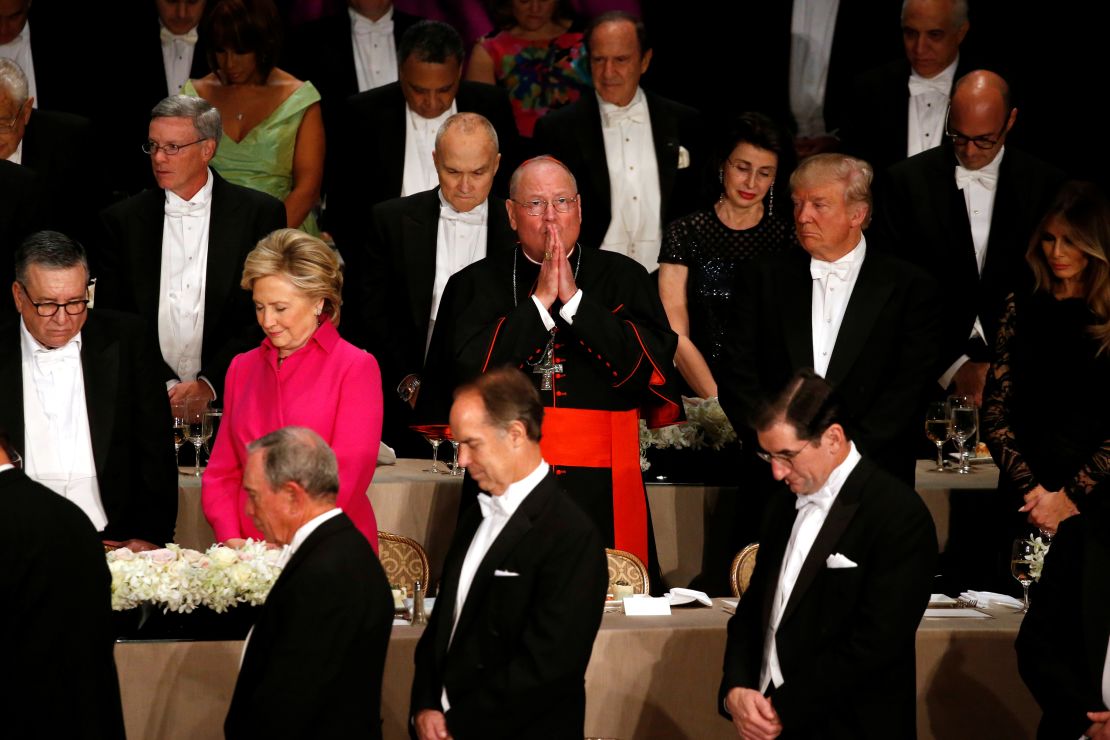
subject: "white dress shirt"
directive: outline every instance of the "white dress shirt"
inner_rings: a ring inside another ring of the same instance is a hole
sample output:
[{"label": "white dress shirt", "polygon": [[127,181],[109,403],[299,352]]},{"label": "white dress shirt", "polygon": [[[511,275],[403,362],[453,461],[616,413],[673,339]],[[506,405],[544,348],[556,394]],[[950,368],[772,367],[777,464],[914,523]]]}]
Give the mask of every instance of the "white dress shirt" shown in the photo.
[{"label": "white dress shirt", "polygon": [[[195,381],[200,370],[204,320],[204,305],[213,177],[209,169],[207,183],[187,202],[167,189],[163,227],[158,314],[158,334],[162,357],[182,382]],[[170,380],[170,387],[176,383]]]},{"label": "white dress shirt", "polygon": [[373,21],[349,7],[348,11],[351,22],[351,34],[359,93],[397,81],[398,77],[398,67],[394,37],[393,10],[392,6],[378,21]]},{"label": "white dress shirt", "polygon": [[6,160],[17,164],[22,164],[22,138],[13,152]]},{"label": "white dress shirt", "polygon": [[[549,465],[541,459],[539,465],[524,478],[509,485],[501,496],[491,496],[483,492],[478,496],[483,518],[471,541],[461,567],[456,594],[449,645],[463,609],[468,592],[479,567],[491,547],[515,512],[531,492],[548,473]],[[445,712],[450,708],[446,688],[445,687],[440,698]]]},{"label": "white dress shirt", "polygon": [[[955,169],[955,177],[957,186],[963,193],[969,221],[978,271],[981,278],[986,257],[1000,166],[1005,153],[1004,145],[993,161],[979,170],[968,170],[958,164]],[[948,387],[959,368],[970,359],[967,355],[961,355],[945,372],[938,382],[943,387]],[[981,318],[977,315],[974,320],[973,327],[968,339],[978,337],[986,343],[985,332],[983,328]]]},{"label": "white dress shirt", "polygon": [[789,83],[790,108],[798,127],[798,135],[802,137],[813,137],[834,132],[826,132],[823,109],[826,91],[828,71],[839,4],[839,0],[794,0],[792,8]]},{"label": "white dress shirt", "polygon": [[456,102],[452,101],[450,107],[438,117],[430,119],[424,118],[415,112],[406,104],[406,123],[403,177],[401,197],[433,189],[440,184],[432,155],[435,145],[435,137],[440,127],[449,117],[457,112]]},{"label": "white dress shirt", "polygon": [[955,76],[958,61],[958,57],[944,70],[932,78],[924,78],[911,69],[908,85],[910,95],[908,103],[908,128],[907,157],[915,155],[939,145],[943,136],[947,106]]},{"label": "white dress shirt", "polygon": [[486,256],[488,231],[488,199],[466,213],[460,213],[450,206],[441,190],[438,194],[440,205],[440,215],[438,220],[435,271],[429,324],[426,342],[426,351],[431,338],[442,294],[450,277],[460,270]]},{"label": "white dress shirt", "polygon": [[600,249],[622,253],[641,263],[649,272],[656,269],[661,239],[661,199],[658,168],[648,106],[643,90],[638,88],[628,105],[620,107],[598,99],[610,189],[611,220]]},{"label": "white dress shirt", "polygon": [[8,470],[15,469],[14,465],[10,463],[6,463],[4,464],[0,464],[0,473],[4,472]]},{"label": "white dress shirt", "polygon": [[80,332],[64,346],[56,349],[45,348],[32,337],[21,318],[21,349],[23,405],[25,431],[24,470],[28,476],[78,505],[86,514],[98,532],[104,529],[108,522],[99,491],[93,455],[80,351],[82,342]]},{"label": "white dress shirt", "polygon": [[812,258],[810,265],[812,281],[811,317],[813,347],[814,371],[823,378],[827,373],[838,335],[850,298],[866,255],[866,239],[861,235],[859,244],[845,255],[834,262],[826,262]]},{"label": "white dress shirt", "polygon": [[178,94],[190,75],[198,33],[196,27],[184,34],[174,34],[160,22],[160,37],[164,67],[167,84],[167,89],[170,95]]},{"label": "white dress shirt", "polygon": [[22,30],[14,39],[6,44],[0,44],[0,58],[10,59],[20,66],[28,81],[28,94],[34,101],[33,107],[38,109],[38,98],[34,66],[32,58],[30,20],[26,21]]},{"label": "white dress shirt", "polygon": [[827,517],[828,512],[846,480],[862,457],[851,441],[848,455],[830,474],[823,486],[811,495],[798,496],[796,504],[798,510],[784,555],[765,639],[759,690],[764,693],[772,682],[777,689],[784,683],[777,651],[776,635],[785,607],[788,603],[801,569]]}]

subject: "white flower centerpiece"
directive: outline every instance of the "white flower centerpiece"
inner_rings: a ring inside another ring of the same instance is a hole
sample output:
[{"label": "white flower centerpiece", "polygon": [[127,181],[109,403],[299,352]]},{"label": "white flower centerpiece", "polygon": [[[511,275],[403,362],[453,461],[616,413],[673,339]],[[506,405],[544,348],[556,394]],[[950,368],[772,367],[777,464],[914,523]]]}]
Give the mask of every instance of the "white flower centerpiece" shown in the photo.
[{"label": "white flower centerpiece", "polygon": [[206,607],[219,614],[238,604],[245,603],[255,606],[262,604],[281,571],[276,564],[282,551],[268,548],[265,543],[249,540],[240,550],[213,544],[205,553],[171,544],[161,549],[137,553],[121,547],[106,554],[111,577],[112,610],[122,611],[148,604],[165,612],[189,613],[199,607]]},{"label": "white flower centerpiece", "polygon": [[721,450],[724,446],[737,440],[737,435],[722,409],[717,398],[702,399],[682,397],[687,422],[665,426],[655,429],[648,429],[644,420],[640,419],[640,458],[641,470],[646,472],[651,466],[646,454],[648,448],[665,449],[669,448],[698,450],[705,449]]},{"label": "white flower centerpiece", "polygon": [[1030,556],[1030,573],[1031,577],[1034,582],[1039,582],[1044,564],[1044,560],[1051,546],[1051,541],[1044,541],[1040,535],[1034,537],[1030,537],[1027,542],[1032,548],[1032,553]]}]

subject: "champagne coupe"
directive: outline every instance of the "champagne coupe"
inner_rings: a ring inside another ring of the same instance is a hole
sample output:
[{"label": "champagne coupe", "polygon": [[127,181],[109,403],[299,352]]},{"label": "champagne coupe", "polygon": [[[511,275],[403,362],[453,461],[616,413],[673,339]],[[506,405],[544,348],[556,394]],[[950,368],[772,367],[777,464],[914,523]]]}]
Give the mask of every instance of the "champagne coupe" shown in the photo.
[{"label": "champagne coupe", "polygon": [[427,424],[425,425],[412,425],[410,428],[423,436],[431,445],[433,450],[433,454],[431,467],[423,470],[423,472],[436,473],[449,473],[438,465],[438,447],[447,436],[448,425],[444,424]]},{"label": "champagne coupe", "polygon": [[978,426],[978,413],[973,401],[969,397],[955,396],[949,399],[951,416],[952,430],[956,438],[960,457],[960,466],[957,472],[961,474],[968,474],[972,472],[970,466],[970,456],[966,446],[968,440],[974,437]]},{"label": "champagne coupe", "polygon": [[930,402],[927,412],[925,423],[926,437],[936,445],[937,451],[937,472],[945,472],[942,449],[945,443],[952,434],[952,426],[949,413],[948,406],[945,402]]},{"label": "champagne coupe", "polygon": [[[196,453],[196,457],[194,465],[194,476],[198,478],[201,476],[200,461],[200,450],[207,440],[205,433],[204,417],[209,408],[209,400],[202,398],[189,398],[187,402],[187,410],[186,415],[188,431],[188,439],[194,446]],[[210,426],[207,431],[210,437],[211,433]]]},{"label": "champagne coupe", "polygon": [[1011,566],[1012,575],[1021,585],[1023,589],[1023,606],[1016,613],[1027,613],[1029,609],[1029,588],[1033,580],[1032,568],[1033,564],[1033,544],[1027,539],[1022,538],[1014,540],[1012,547]]},{"label": "champagne coupe", "polygon": [[179,452],[187,437],[186,406],[185,400],[176,400],[171,403],[173,422],[175,453],[176,466],[180,467]]}]

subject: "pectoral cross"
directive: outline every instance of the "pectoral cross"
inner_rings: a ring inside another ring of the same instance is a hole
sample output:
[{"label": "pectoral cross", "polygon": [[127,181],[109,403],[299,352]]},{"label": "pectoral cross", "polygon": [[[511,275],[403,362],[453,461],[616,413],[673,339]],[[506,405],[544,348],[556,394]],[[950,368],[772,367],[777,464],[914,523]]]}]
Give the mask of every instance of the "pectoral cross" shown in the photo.
[{"label": "pectoral cross", "polygon": [[554,363],[553,358],[554,348],[553,341],[548,343],[544,354],[539,363],[533,366],[532,374],[540,374],[542,377],[540,390],[552,390],[553,386],[553,377],[555,373],[563,373],[563,367],[561,363]]}]

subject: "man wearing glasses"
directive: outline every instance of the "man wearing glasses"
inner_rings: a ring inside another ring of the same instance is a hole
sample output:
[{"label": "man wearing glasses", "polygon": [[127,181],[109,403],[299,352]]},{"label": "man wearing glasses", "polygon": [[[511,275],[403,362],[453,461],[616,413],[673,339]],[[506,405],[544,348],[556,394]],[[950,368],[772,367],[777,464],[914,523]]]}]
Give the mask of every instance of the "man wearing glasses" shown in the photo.
[{"label": "man wearing glasses", "polygon": [[423,421],[447,422],[453,388],[490,369],[510,364],[526,372],[539,390],[545,409],[541,443],[543,454],[576,504],[593,519],[607,545],[633,552],[650,565],[647,504],[639,467],[638,422],[641,407],[656,415],[648,424],[677,421],[679,410],[670,380],[677,342],[649,276],[642,266],[625,256],[584,246],[578,240],[584,205],[573,174],[561,162],[546,156],[526,161],[512,174],[507,212],[520,247],[497,252],[453,275],[444,291],[425,366],[425,376],[415,415]]},{"label": "man wearing glasses", "polygon": [[913,738],[916,732],[916,689],[915,633],[929,599],[937,552],[936,530],[927,508],[914,490],[890,476],[857,449],[845,428],[843,414],[831,385],[808,368],[795,373],[782,393],[759,409],[754,421],[760,452],[775,478],[791,490],[779,487],[769,505],[759,540],[760,548],[750,585],[730,622],[718,705],[742,738],[807,737],[840,738],[884,737]]},{"label": "man wearing glasses", "polygon": [[942,324],[940,388],[981,401],[990,354],[1006,294],[1030,282],[1024,257],[1032,232],[1064,178],[1063,172],[1005,144],[1017,118],[1006,81],[993,72],[978,70],[965,75],[956,83],[945,127],[946,144],[892,166],[877,198],[878,212],[874,237],[877,245],[927,269],[940,284],[947,299],[937,305]]},{"label": "man wearing glasses", "polygon": [[81,507],[105,544],[126,546],[135,550],[152,549],[172,540],[177,510],[177,485],[169,407],[158,379],[150,370],[157,364],[140,321],[102,309],[90,316],[87,261],[81,244],[58,232],[44,231],[31,235],[17,248],[12,292],[19,319],[0,324],[0,382],[9,395],[0,406],[0,427],[9,430],[11,446],[22,454],[25,474]]},{"label": "man wearing glasses", "polygon": [[284,204],[269,195],[229,183],[209,168],[222,132],[219,111],[202,99],[178,95],[165,98],[152,110],[147,141],[141,145],[159,188],[147,190],[106,210],[101,216],[106,231],[96,297],[100,306],[140,314],[157,333],[154,338],[164,360],[150,369],[164,383],[172,400],[201,396],[210,400],[219,397],[231,358],[261,341],[249,294],[238,286],[246,255],[263,236],[286,225]]}]

